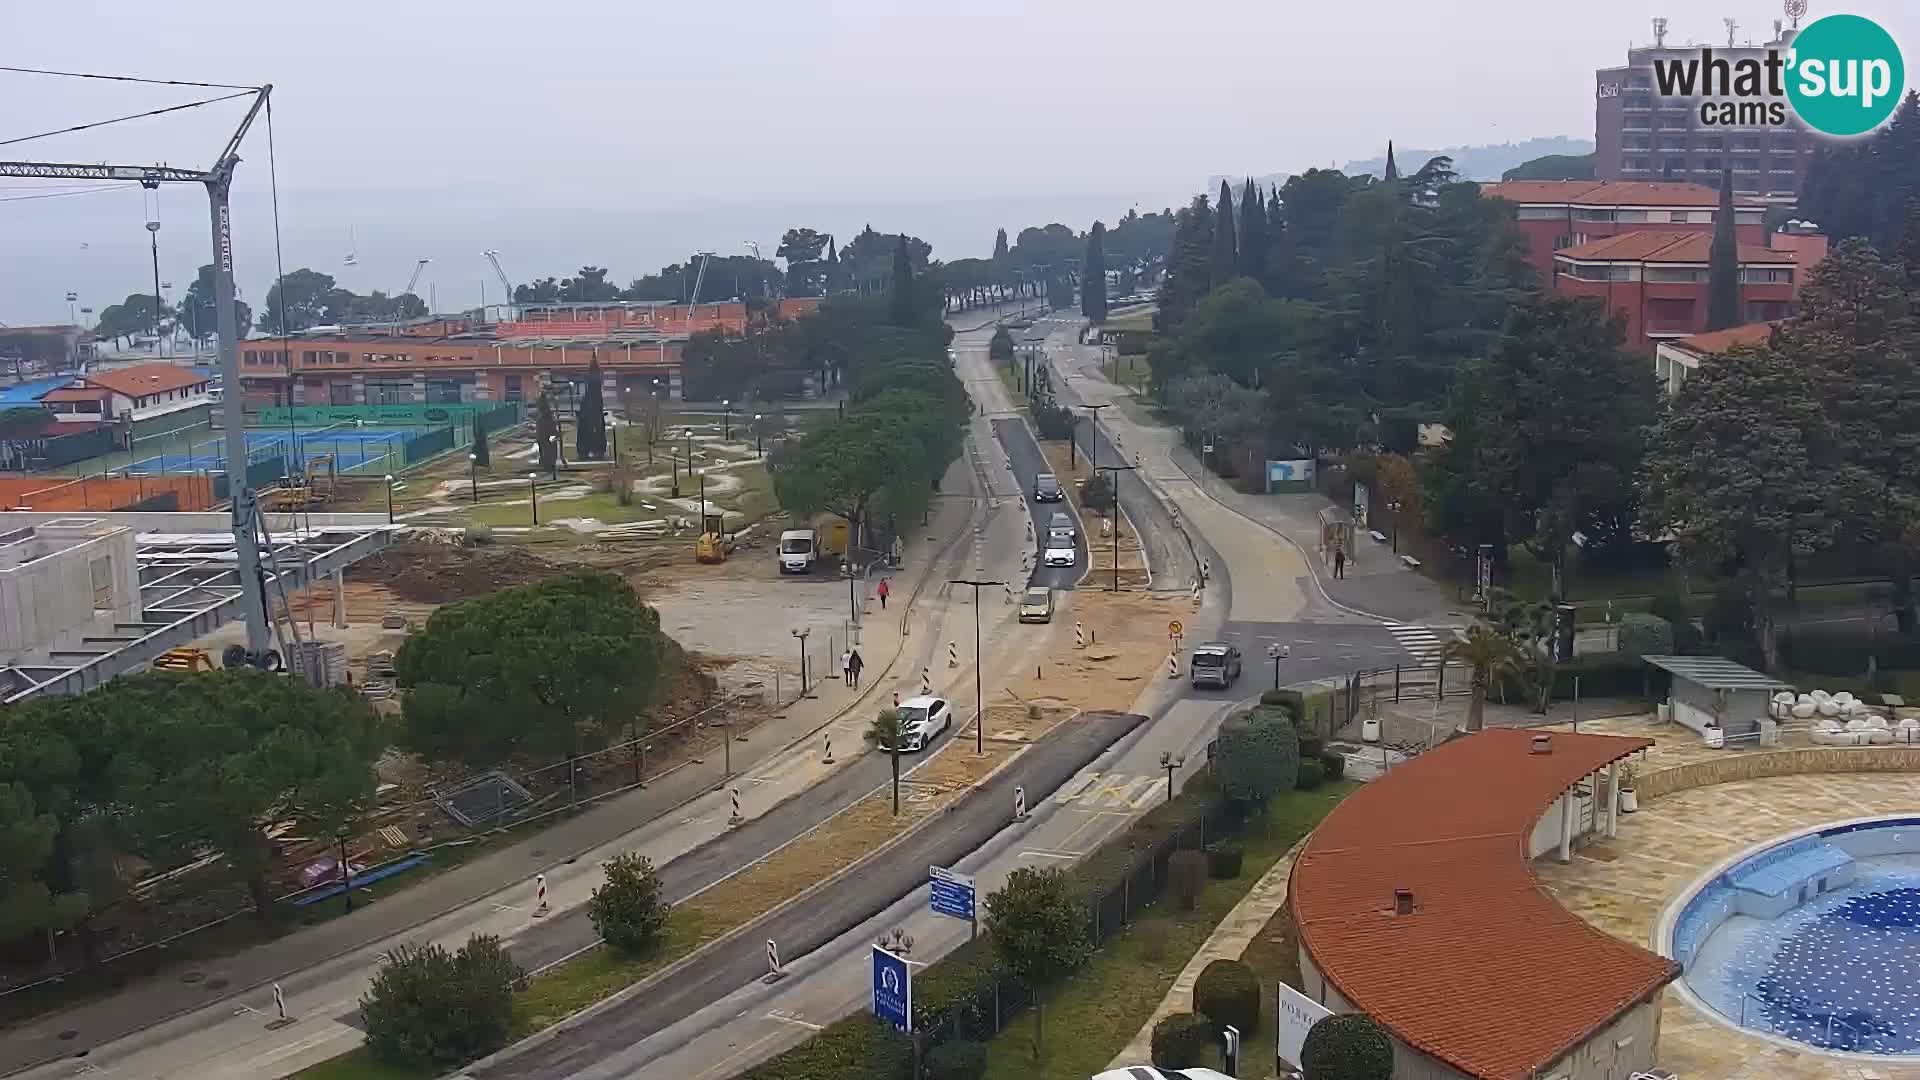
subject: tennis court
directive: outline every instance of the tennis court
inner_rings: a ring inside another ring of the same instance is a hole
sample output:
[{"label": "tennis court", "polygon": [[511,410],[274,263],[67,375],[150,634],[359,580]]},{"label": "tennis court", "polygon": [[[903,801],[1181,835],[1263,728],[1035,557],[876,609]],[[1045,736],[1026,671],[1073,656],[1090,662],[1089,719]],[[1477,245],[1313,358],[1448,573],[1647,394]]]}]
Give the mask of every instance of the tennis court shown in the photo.
[{"label": "tennis court", "polygon": [[[245,434],[248,461],[283,456],[289,469],[299,469],[314,456],[331,455],[339,472],[376,472],[397,471],[405,464],[404,449],[406,442],[424,431],[411,428],[380,428],[347,425],[308,432],[280,430],[249,430]],[[225,436],[213,436],[203,441],[184,440],[177,436],[168,440],[166,451],[137,457],[126,470],[133,473],[168,473],[224,470],[226,466]]]}]

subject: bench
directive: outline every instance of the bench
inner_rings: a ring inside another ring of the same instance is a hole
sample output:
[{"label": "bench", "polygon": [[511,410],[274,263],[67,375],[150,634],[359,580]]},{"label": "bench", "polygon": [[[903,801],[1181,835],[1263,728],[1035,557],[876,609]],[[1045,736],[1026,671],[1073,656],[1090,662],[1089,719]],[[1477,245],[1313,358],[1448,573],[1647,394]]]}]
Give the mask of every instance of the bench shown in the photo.
[{"label": "bench", "polygon": [[1378,543],[1386,543],[1388,539],[1387,535],[1378,530],[1371,530],[1369,534],[1374,541]]},{"label": "bench", "polygon": [[1854,860],[1844,851],[1816,837],[1806,837],[1772,853],[1754,864],[1738,867],[1728,875],[1729,882],[1738,890],[1774,900],[1796,890],[1804,883],[1833,875],[1850,867]]},{"label": "bench", "polygon": [[1420,560],[1411,555],[1400,555],[1400,560],[1408,569],[1415,570],[1419,569],[1422,564]]}]

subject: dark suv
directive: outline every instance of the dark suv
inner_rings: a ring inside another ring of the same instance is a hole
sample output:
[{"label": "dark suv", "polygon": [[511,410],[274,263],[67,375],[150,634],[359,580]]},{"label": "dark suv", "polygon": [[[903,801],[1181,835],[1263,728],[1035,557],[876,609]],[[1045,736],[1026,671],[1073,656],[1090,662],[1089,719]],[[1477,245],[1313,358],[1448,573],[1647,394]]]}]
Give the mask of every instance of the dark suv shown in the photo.
[{"label": "dark suv", "polygon": [[1194,647],[1190,663],[1190,682],[1194,687],[1208,686],[1228,689],[1240,677],[1242,669],[1242,658],[1237,646],[1223,642],[1204,642]]},{"label": "dark suv", "polygon": [[1037,502],[1059,502],[1064,500],[1064,495],[1055,475],[1050,473],[1041,473],[1036,476],[1034,491],[1034,497]]}]

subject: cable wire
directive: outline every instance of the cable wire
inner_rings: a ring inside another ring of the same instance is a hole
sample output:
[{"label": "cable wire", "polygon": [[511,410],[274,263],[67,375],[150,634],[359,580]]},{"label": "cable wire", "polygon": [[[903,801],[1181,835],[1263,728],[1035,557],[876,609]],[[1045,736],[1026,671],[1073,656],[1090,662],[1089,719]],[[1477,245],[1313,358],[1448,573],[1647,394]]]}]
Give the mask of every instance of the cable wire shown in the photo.
[{"label": "cable wire", "polygon": [[48,192],[28,195],[8,196],[0,196],[0,203],[22,201],[91,194],[114,190],[123,190],[124,183],[111,184],[79,189]]},{"label": "cable wire", "polygon": [[68,77],[96,80],[127,82],[147,84],[256,91],[261,87],[181,80],[157,79],[133,76],[73,72],[12,66],[0,66],[0,72]]},{"label": "cable wire", "polygon": [[51,136],[77,132],[121,122],[160,115],[247,96],[256,92],[249,90],[238,93],[186,103],[114,118],[0,141],[0,147]]},{"label": "cable wire", "polygon": [[270,96],[266,103],[266,123],[269,151],[269,171],[276,265],[276,284],[279,291],[279,318],[282,353],[287,357],[289,374],[288,406],[292,407],[294,403],[292,397],[291,359],[288,351],[287,298],[284,289],[284,275],[277,190],[277,168],[274,146],[274,133],[272,104]]}]

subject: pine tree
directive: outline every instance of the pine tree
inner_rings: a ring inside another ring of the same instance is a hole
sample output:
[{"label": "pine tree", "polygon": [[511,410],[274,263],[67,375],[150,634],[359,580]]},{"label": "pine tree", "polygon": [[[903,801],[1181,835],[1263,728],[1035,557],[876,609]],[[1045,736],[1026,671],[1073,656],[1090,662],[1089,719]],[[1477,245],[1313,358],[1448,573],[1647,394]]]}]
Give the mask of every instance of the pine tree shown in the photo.
[{"label": "pine tree", "polygon": [[839,283],[840,269],[835,242],[833,237],[829,234],[827,255],[825,263],[825,279],[822,290],[824,295],[830,295]]},{"label": "pine tree", "polygon": [[543,389],[537,404],[535,432],[539,469],[552,471],[557,465],[558,444],[557,440],[558,424],[553,409],[550,393]]},{"label": "pine tree", "polygon": [[1191,204],[1176,214],[1174,235],[1167,261],[1167,268],[1157,295],[1156,329],[1168,334],[1178,329],[1210,287],[1210,254],[1213,230],[1213,214],[1205,194],[1195,196]]},{"label": "pine tree", "polygon": [[1730,170],[1723,169],[1713,236],[1710,250],[1708,331],[1725,329],[1740,323],[1739,273],[1733,201],[1733,183]]},{"label": "pine tree", "polygon": [[1395,161],[1393,144],[1389,139],[1383,180],[1390,182],[1399,179],[1400,174]]},{"label": "pine tree", "polygon": [[1260,281],[1264,281],[1266,256],[1269,243],[1264,200],[1253,180],[1249,178],[1244,188],[1241,200],[1241,221],[1237,238],[1239,249],[1239,274]]},{"label": "pine tree", "polygon": [[997,232],[992,258],[996,264],[1004,264],[1009,254],[1009,248],[1007,232],[1004,228],[999,228]]},{"label": "pine tree", "polygon": [[1223,179],[1220,188],[1219,197],[1214,216],[1210,278],[1211,287],[1217,288],[1233,278],[1237,271],[1237,254],[1233,200],[1229,184]]},{"label": "pine tree", "polygon": [[577,457],[588,460],[597,460],[605,455],[607,440],[601,369],[596,355],[591,359],[587,374],[587,385],[577,413],[575,430]]},{"label": "pine tree", "polygon": [[1086,250],[1082,291],[1082,312],[1095,325],[1105,322],[1107,312],[1105,242],[1106,231],[1103,223],[1095,221],[1089,233]]},{"label": "pine tree", "polygon": [[473,443],[471,451],[475,464],[480,467],[490,467],[490,455],[488,441],[488,432],[478,413],[474,413],[474,424]]},{"label": "pine tree", "polygon": [[893,258],[890,316],[893,325],[904,327],[911,326],[917,321],[913,273],[906,235],[901,234]]}]

